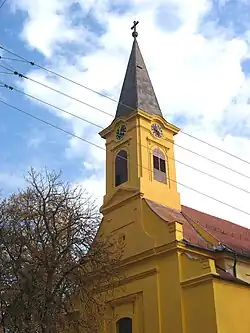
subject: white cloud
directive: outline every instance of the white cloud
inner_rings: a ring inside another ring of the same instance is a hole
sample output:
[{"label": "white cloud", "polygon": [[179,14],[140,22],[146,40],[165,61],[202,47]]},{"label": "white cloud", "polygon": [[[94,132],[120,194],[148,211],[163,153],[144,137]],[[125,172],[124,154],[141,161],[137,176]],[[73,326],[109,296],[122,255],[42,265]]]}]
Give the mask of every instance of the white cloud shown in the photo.
[{"label": "white cloud", "polygon": [[104,177],[99,177],[95,175],[94,175],[86,179],[76,182],[76,184],[81,186],[82,188],[87,190],[88,195],[94,199],[95,199],[96,205],[99,207],[101,207],[102,203],[102,199],[103,199],[101,194],[103,194],[103,190],[105,186],[105,184]]},{"label": "white cloud", "polygon": [[0,172],[0,194],[3,189],[4,189],[5,192],[7,192],[11,190],[16,190],[23,187],[25,183],[24,177],[23,177],[19,174],[12,172]]},{"label": "white cloud", "polygon": [[82,27],[80,29],[73,25],[72,22],[71,16],[68,15],[70,7],[78,1],[71,0],[55,0],[51,1],[37,0],[33,1],[27,0],[14,0],[14,6],[16,10],[25,10],[28,15],[26,22],[21,35],[24,40],[28,42],[29,47],[35,48],[47,57],[53,56],[52,55],[62,43],[67,43],[76,42],[80,39],[85,40],[89,38],[91,34],[88,30]]},{"label": "white cloud", "polygon": [[[130,12],[120,15],[108,11],[109,1],[95,1],[23,0],[16,3],[17,8],[28,11],[28,15],[22,35],[30,47],[36,48],[46,57],[50,59],[53,70],[99,91],[104,91],[117,98],[120,86],[123,79],[132,41],[129,29],[133,20],[138,17],[140,21],[140,31],[139,42],[153,82],[160,103],[166,119],[172,119],[176,114],[196,120],[184,126],[184,130],[246,159],[250,160],[249,139],[230,135],[223,137],[218,134],[219,120],[223,119],[226,109],[230,114],[230,120],[236,122],[244,118],[249,124],[250,120],[249,108],[247,103],[249,83],[241,69],[240,62],[249,54],[247,40],[229,38],[225,31],[216,30],[214,24],[209,38],[204,37],[198,29],[201,18],[209,9],[212,2],[208,0],[175,1],[181,21],[181,26],[175,32],[168,32],[160,28],[155,16],[157,7],[173,2],[173,0],[162,1],[132,0]],[[245,211],[248,207],[249,194],[237,190],[177,164],[178,181]],[[89,189],[94,190],[95,195],[104,195],[104,180],[95,174],[100,168],[104,168],[104,152],[75,139],[71,138],[67,150],[67,157],[81,157],[86,168],[94,170],[91,178],[82,180],[82,184]],[[102,126],[106,126],[111,122],[112,118],[74,101],[64,98],[25,80],[24,89],[28,92]],[[114,115],[116,104],[84,89],[61,79],[49,76],[44,72],[38,70],[28,74],[73,96]],[[248,224],[250,220],[248,216],[185,189],[179,186],[183,203],[219,216],[233,220],[241,224]],[[220,167],[216,166],[177,147],[176,152],[177,159],[246,189],[250,189],[249,181]],[[207,156],[250,176],[249,166],[180,133],[176,140],[178,144]],[[99,24],[105,25],[106,32],[99,37],[82,25],[76,28],[70,19],[69,8],[73,2],[81,7],[82,22],[87,21],[87,15],[90,11]],[[76,119],[57,112],[58,116],[64,117],[76,135],[82,136],[94,143],[104,147],[104,143],[97,136],[98,129]],[[66,43],[74,41],[78,46],[74,56],[75,66],[72,65],[72,57],[63,56],[59,47],[64,43],[70,51]],[[94,45],[98,42],[99,48],[92,47],[91,53],[83,54],[87,42]],[[127,5],[124,1],[119,0],[112,4]],[[230,102],[237,95],[237,106]]]}]

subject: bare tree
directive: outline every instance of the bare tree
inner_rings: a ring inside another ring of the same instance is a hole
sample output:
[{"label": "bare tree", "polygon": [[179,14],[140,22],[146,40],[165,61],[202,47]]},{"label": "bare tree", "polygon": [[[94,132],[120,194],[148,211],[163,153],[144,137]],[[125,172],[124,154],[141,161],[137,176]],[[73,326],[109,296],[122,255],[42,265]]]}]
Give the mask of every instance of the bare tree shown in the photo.
[{"label": "bare tree", "polygon": [[111,239],[95,238],[100,222],[100,215],[92,200],[84,191],[61,180],[61,175],[54,172],[47,172],[37,173],[32,169],[28,175],[26,188],[0,202],[0,318],[3,328],[9,333],[54,333],[79,329],[84,332],[95,332],[98,328],[97,313],[102,313],[104,309],[103,297],[98,297],[100,285],[112,285],[119,277],[118,265],[121,255],[121,251]]}]

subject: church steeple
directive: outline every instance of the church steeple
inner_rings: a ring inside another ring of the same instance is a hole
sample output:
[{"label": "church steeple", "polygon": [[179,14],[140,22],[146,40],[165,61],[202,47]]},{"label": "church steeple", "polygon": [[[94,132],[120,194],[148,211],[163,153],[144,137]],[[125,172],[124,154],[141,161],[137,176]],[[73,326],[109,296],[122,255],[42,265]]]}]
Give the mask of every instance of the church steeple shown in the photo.
[{"label": "church steeple", "polygon": [[134,29],[132,36],[133,36],[134,40],[125,76],[122,88],[118,105],[116,113],[116,118],[127,116],[133,112],[133,111],[140,110],[153,115],[163,116],[159,106],[148,72],[145,64],[138,44],[137,39],[138,34],[136,30],[136,26],[139,22],[134,22],[132,29]]},{"label": "church steeple", "polygon": [[104,203],[102,211],[104,215],[111,209],[116,209],[117,205],[117,201],[122,202],[124,206],[128,199],[139,196],[176,209],[180,209],[180,198],[177,190],[175,166],[174,153],[174,137],[180,129],[165,120],[162,114],[143,59],[136,39],[138,34],[135,28],[138,22],[134,22],[133,30],[133,45],[123,85],[115,119],[112,122],[107,128],[100,132],[101,137],[106,140],[106,193],[104,197]]}]

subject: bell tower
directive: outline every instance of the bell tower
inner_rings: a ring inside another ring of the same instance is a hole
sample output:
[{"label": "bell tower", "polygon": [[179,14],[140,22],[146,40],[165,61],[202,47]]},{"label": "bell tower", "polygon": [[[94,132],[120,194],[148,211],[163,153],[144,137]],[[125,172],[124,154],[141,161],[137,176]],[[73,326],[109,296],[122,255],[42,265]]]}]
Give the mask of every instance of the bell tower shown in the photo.
[{"label": "bell tower", "polygon": [[179,132],[179,128],[171,124],[164,119],[137,41],[138,34],[136,28],[138,22],[134,22],[133,28],[133,44],[114,120],[107,128],[100,132],[101,137],[106,140],[106,192],[102,209],[104,216],[106,208],[112,209],[112,198],[117,195],[120,197],[119,202],[125,205],[126,201],[135,196],[139,196],[178,210],[181,209],[179,192],[177,190],[175,165],[174,156],[174,136]]}]

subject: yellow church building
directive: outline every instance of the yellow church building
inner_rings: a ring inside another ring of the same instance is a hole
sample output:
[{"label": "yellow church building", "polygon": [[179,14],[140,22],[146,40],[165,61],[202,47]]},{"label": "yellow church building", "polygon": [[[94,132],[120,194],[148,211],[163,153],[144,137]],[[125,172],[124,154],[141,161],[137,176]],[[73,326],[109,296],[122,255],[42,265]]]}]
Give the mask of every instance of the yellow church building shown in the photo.
[{"label": "yellow church building", "polygon": [[250,333],[250,230],[221,219],[181,205],[181,199],[177,189],[176,171],[174,157],[174,140],[179,131],[178,127],[164,119],[139,47],[137,39],[138,34],[134,28],[133,36],[134,40],[115,117],[112,123],[99,134],[106,140],[106,192],[101,210],[103,217],[99,232],[107,236],[114,235],[124,247],[122,270],[126,273],[121,282],[122,288],[117,288],[113,297],[108,300],[105,316],[103,320],[103,333]]}]

